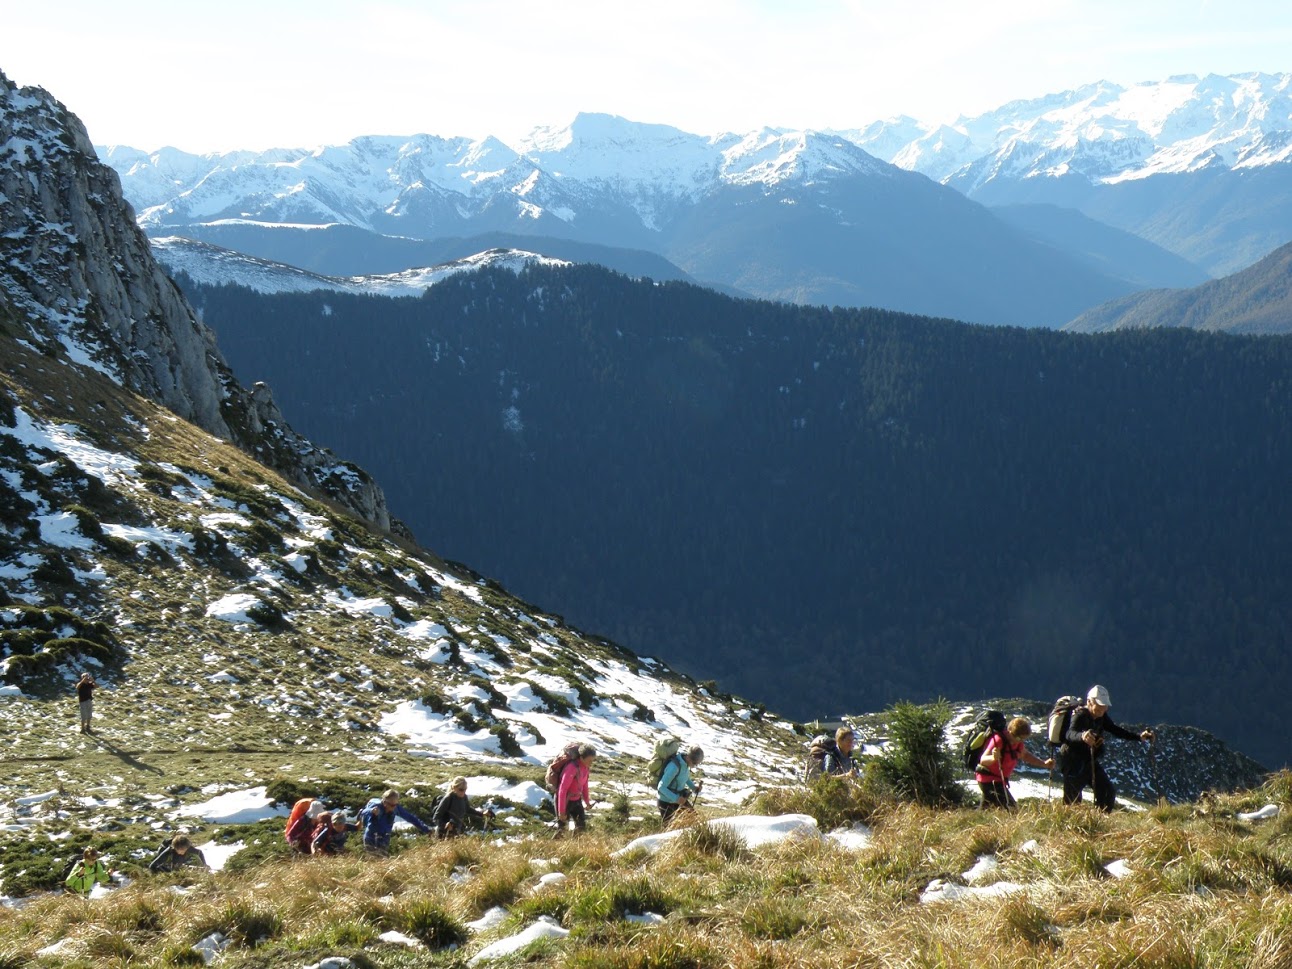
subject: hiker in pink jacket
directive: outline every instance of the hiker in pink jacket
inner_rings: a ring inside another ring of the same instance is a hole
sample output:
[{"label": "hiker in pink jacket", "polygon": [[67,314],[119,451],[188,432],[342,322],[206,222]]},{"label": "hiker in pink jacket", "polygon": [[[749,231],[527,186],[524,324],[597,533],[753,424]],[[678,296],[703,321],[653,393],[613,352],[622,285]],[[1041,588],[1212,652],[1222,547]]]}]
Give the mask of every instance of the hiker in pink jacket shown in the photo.
[{"label": "hiker in pink jacket", "polygon": [[1009,722],[1006,734],[994,733],[989,739],[981,756],[975,778],[982,793],[981,807],[985,809],[994,806],[1012,809],[1018,806],[1009,788],[1009,779],[1020,761],[1035,767],[1050,769],[1054,767],[1054,759],[1041,760],[1026,749],[1025,742],[1032,732],[1031,722],[1024,717],[1017,717]]},{"label": "hiker in pink jacket", "polygon": [[568,828],[569,822],[573,820],[576,833],[586,829],[586,810],[591,804],[589,792],[589,779],[591,766],[597,755],[595,748],[583,743],[578,750],[578,756],[563,768],[556,794],[557,836],[561,836]]}]

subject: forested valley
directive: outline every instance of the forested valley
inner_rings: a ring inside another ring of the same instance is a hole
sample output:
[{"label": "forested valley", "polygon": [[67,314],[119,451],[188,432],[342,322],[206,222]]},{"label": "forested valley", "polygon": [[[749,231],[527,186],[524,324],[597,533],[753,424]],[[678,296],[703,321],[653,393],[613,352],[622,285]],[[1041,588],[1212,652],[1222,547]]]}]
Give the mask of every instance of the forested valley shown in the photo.
[{"label": "forested valley", "polygon": [[1087,334],[978,326],[876,310],[811,307],[730,298],[684,283],[635,280],[589,265],[459,274],[410,299],[319,293],[269,296],[179,279],[243,382],[265,380],[295,427],[373,472],[421,543],[494,576],[514,591],[586,628],[802,720],[879,708],[898,699],[1057,696],[1101,681],[1112,689],[1118,721],[1188,723],[1207,728],[1273,768],[1285,762],[1292,613],[1292,337],[1236,337],[1175,329]]}]

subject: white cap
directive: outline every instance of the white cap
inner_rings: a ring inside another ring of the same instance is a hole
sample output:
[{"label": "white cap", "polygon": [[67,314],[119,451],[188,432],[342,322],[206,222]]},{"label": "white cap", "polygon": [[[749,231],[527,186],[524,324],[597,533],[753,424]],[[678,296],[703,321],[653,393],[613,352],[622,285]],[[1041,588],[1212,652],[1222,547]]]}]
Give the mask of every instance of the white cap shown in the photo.
[{"label": "white cap", "polygon": [[1087,695],[1087,700],[1091,700],[1100,706],[1111,707],[1110,697],[1107,689],[1101,685],[1095,685],[1090,688]]},{"label": "white cap", "polygon": [[312,820],[318,817],[319,815],[327,810],[326,806],[321,799],[314,799],[311,803],[306,812],[306,816]]}]

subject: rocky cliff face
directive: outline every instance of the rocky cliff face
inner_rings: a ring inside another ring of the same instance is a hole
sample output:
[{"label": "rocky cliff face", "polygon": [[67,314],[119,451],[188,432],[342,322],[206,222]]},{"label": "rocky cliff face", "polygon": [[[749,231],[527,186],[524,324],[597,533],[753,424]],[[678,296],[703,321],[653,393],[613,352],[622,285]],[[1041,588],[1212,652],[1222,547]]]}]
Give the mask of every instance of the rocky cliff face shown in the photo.
[{"label": "rocky cliff face", "polygon": [[212,332],[202,324],[168,276],[153,259],[147,241],[123,197],[117,173],[99,162],[83,124],[42,88],[17,88],[0,72],[0,331],[40,347],[44,353],[101,371],[223,439],[229,440],[299,483],[322,492],[384,530],[391,524],[383,493],[364,471],[307,442],[289,427],[264,386],[248,391],[238,384],[217,347]]}]

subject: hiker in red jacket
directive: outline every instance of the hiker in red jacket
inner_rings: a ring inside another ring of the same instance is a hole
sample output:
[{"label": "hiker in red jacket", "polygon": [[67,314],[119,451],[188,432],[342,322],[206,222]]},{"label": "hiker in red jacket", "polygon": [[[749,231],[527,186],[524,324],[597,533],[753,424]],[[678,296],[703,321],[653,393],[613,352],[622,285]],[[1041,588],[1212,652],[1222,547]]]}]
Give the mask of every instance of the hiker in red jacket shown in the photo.
[{"label": "hiker in red jacket", "polygon": [[1041,760],[1026,749],[1025,740],[1033,733],[1030,721],[1022,717],[1016,717],[1008,723],[1007,733],[993,733],[986,743],[976,771],[976,779],[982,794],[981,809],[995,806],[1010,809],[1016,807],[1016,801],[1009,788],[1009,780],[1019,762],[1046,769],[1053,769],[1054,759]]}]

